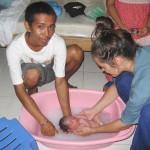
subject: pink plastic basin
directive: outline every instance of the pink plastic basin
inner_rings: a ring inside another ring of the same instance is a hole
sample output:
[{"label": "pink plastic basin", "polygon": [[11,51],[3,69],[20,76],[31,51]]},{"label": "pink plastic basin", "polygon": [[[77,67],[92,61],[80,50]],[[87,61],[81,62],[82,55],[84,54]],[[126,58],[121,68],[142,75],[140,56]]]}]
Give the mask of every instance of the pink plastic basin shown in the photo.
[{"label": "pink plastic basin", "polygon": [[[126,130],[116,133],[102,133],[94,134],[89,136],[83,137],[71,134],[64,134],[60,133],[53,137],[43,136],[40,131],[40,127],[36,120],[27,112],[25,108],[23,108],[22,112],[21,112],[19,120],[22,125],[27,129],[36,140],[40,142],[46,146],[50,148],[59,149],[63,150],[64,149],[72,150],[75,149],[75,150],[86,149],[84,150],[91,149],[102,148],[112,144],[113,143],[127,138],[131,136],[135,129],[135,125],[130,128]],[[51,91],[48,91],[39,93],[32,95],[33,98],[40,109],[43,113],[44,114],[50,119],[58,130],[59,130],[58,124],[59,120],[62,116],[59,103],[57,97],[55,90]],[[75,114],[86,108],[88,108],[92,106],[102,97],[103,93],[103,92],[87,90],[75,89],[70,89],[70,104],[72,109],[72,113]],[[108,123],[106,122],[112,121],[119,118],[121,114],[125,107],[125,105],[120,98],[118,98],[111,104],[101,112],[100,113],[101,118],[103,123]]]}]

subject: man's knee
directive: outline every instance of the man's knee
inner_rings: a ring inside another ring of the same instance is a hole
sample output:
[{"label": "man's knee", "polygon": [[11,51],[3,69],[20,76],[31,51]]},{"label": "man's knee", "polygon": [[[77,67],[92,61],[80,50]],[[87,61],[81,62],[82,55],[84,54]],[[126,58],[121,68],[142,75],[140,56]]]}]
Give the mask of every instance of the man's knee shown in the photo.
[{"label": "man's knee", "polygon": [[75,44],[73,45],[71,45],[67,47],[67,57],[71,58],[72,59],[80,60],[83,59],[83,52],[82,48]]},{"label": "man's knee", "polygon": [[24,83],[27,87],[31,88],[37,85],[38,85],[39,82],[41,77],[41,73],[40,70],[36,69],[29,69],[26,73],[24,77]]}]

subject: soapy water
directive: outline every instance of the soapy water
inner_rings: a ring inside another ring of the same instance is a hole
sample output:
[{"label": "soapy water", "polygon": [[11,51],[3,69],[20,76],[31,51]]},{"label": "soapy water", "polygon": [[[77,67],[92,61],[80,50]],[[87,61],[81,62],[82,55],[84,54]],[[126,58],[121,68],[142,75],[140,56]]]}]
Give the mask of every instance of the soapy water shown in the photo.
[{"label": "soapy water", "polygon": [[[62,132],[59,126],[59,120],[61,119],[62,115],[62,113],[60,109],[58,108],[53,110],[52,110],[46,114],[47,118],[51,121],[56,128],[58,132],[59,133],[54,136],[48,137],[47,138],[58,140],[75,141],[88,141],[104,139],[115,137],[118,133],[100,133],[94,134],[87,136],[82,136],[76,135],[72,133],[67,133],[69,134],[63,133]],[[100,115],[100,123],[101,121],[104,125],[105,124],[111,121],[111,120],[108,113],[106,112],[101,112]],[[74,108],[71,108],[73,116],[74,115],[75,115],[82,111],[82,110],[86,108],[81,107],[83,108],[78,108],[72,107]],[[43,137],[43,136],[40,132],[38,136]]]}]

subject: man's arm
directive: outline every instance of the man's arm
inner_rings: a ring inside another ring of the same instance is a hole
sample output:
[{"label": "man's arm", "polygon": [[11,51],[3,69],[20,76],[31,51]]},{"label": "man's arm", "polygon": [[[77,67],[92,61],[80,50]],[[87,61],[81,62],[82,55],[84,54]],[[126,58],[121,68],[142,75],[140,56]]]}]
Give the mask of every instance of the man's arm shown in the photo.
[{"label": "man's arm", "polygon": [[62,111],[63,115],[66,116],[71,115],[71,111],[69,97],[69,92],[67,84],[65,77],[61,78],[56,77],[55,81],[55,85],[57,93],[58,98]]},{"label": "man's arm", "polygon": [[48,120],[41,112],[37,105],[32,98],[26,91],[23,82],[22,84],[16,85],[14,85],[14,88],[17,96],[27,111],[38,121],[41,126],[41,131],[43,135],[55,135],[55,128],[51,122],[49,121]]}]

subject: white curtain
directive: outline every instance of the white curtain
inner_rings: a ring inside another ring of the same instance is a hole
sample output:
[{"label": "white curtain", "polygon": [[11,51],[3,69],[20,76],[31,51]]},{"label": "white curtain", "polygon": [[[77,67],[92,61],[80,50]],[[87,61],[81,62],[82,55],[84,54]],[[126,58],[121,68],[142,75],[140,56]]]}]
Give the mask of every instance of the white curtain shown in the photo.
[{"label": "white curtain", "polygon": [[13,0],[13,1],[10,7],[6,9],[0,11],[0,44],[1,46],[5,46],[9,44],[12,41],[14,30],[15,32],[16,24],[19,18],[24,11],[26,7],[30,2],[30,0]]}]

